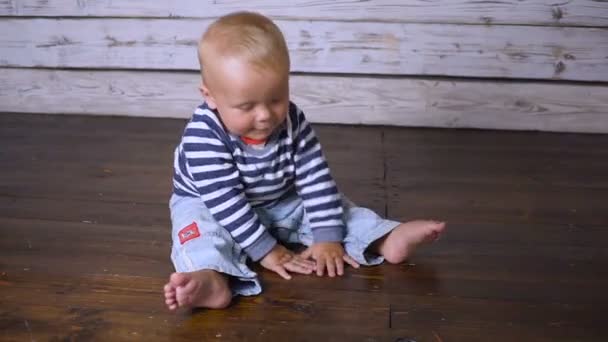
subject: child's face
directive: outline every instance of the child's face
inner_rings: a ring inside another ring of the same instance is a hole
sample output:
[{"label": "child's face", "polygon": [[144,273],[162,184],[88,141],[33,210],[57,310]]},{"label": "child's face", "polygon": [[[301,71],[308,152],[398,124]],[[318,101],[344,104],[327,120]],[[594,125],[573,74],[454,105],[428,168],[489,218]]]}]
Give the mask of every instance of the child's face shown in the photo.
[{"label": "child's face", "polygon": [[259,140],[266,140],[278,126],[284,122],[289,106],[289,77],[288,72],[282,74],[267,68],[265,69],[254,66],[248,62],[233,58],[214,63],[209,82],[210,89],[204,85],[200,88],[210,108],[218,110],[221,119],[228,131],[237,135]]}]

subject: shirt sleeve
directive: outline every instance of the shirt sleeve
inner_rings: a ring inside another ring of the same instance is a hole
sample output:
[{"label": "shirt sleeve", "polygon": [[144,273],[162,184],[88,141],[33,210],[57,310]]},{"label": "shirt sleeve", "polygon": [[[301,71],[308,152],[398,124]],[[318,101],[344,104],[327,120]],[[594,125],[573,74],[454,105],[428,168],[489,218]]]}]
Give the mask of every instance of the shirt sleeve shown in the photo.
[{"label": "shirt sleeve", "polygon": [[216,221],[228,231],[234,239],[253,260],[257,261],[264,257],[276,244],[276,240],[261,223],[257,215],[251,207],[244,193],[244,188],[239,178],[239,173],[231,152],[219,136],[211,128],[212,122],[202,120],[191,122],[186,129],[182,142],[182,146],[186,161],[189,174],[200,196]]},{"label": "shirt sleeve", "polygon": [[344,225],[342,201],[335,182],[331,175],[320,145],[314,131],[305,118],[304,113],[292,103],[290,110],[290,115],[292,119],[294,143],[295,179],[296,190],[303,201],[304,207],[311,226],[314,242],[334,242],[343,241],[345,229]]}]

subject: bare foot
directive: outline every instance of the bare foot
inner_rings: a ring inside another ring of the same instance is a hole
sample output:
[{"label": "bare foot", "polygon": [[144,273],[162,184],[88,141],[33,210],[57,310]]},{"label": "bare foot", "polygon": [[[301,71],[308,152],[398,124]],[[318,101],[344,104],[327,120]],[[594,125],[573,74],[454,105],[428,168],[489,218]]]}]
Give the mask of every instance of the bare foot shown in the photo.
[{"label": "bare foot", "polygon": [[396,264],[404,261],[413,254],[414,250],[421,244],[431,242],[436,240],[445,228],[445,222],[418,220],[402,223],[384,237],[373,244],[372,249],[383,255],[386,260],[390,263]]},{"label": "bare foot", "polygon": [[170,277],[169,281],[164,287],[165,302],[168,308],[173,311],[179,308],[193,308],[197,307],[218,309],[225,308],[229,305],[232,298],[232,295],[228,285],[228,281],[226,277],[218,272],[208,269],[193,272],[173,273]]}]

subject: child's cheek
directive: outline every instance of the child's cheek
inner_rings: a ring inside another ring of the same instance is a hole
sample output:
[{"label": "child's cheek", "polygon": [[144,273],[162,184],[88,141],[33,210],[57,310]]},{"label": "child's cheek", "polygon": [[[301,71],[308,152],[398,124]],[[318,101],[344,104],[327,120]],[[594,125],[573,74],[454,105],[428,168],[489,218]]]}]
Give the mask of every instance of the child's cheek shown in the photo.
[{"label": "child's cheek", "polygon": [[234,125],[238,130],[240,134],[244,134],[248,132],[252,127],[252,119],[248,116],[246,116],[242,115],[242,116],[236,119]]}]

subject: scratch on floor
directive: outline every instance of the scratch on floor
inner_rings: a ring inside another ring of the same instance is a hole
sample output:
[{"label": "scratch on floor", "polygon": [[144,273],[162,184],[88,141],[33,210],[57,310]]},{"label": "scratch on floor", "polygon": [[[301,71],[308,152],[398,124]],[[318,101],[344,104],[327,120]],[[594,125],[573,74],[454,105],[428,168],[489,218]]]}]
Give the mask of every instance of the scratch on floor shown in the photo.
[{"label": "scratch on floor", "polygon": [[439,335],[434,331],[432,332],[437,342],[443,342],[443,341]]},{"label": "scratch on floor", "polygon": [[24,324],[28,332],[30,337],[30,341],[36,341],[33,338],[32,331],[30,327],[29,323],[25,318],[24,320]]}]

